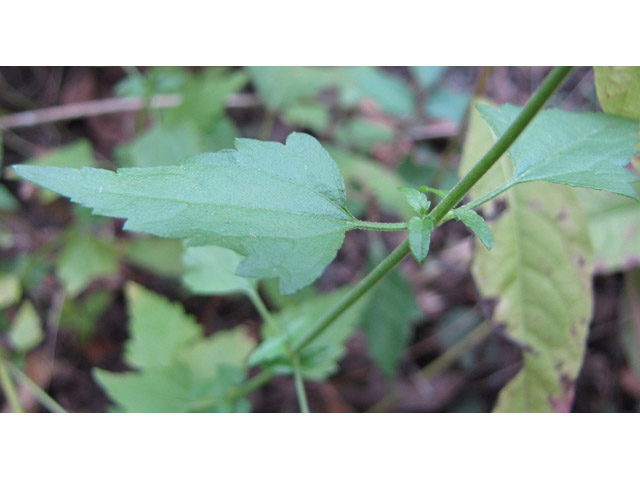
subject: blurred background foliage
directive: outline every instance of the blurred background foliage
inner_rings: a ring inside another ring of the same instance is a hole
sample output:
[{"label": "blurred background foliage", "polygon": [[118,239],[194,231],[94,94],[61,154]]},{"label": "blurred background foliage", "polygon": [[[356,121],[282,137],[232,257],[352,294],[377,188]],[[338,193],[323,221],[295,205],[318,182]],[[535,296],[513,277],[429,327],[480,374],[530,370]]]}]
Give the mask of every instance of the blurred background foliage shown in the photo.
[{"label": "blurred background foliage", "polygon": [[[234,275],[237,254],[213,247],[184,248],[181,242],[121,231],[122,221],[96,217],[52,193],[18,180],[9,167],[16,163],[68,167],[94,166],[108,169],[171,165],[190,155],[233,147],[237,136],[282,142],[291,131],[305,131],[317,137],[332,155],[345,179],[350,211],[360,218],[375,221],[403,221],[412,214],[397,186],[449,188],[455,183],[473,98],[483,96],[497,103],[523,104],[548,71],[544,67],[498,68],[428,67],[219,67],[197,68],[167,67],[0,68],[0,132],[3,143],[0,194],[0,346],[15,371],[20,401],[28,411],[48,410],[44,390],[69,411],[297,411],[291,378],[283,375],[247,399],[213,407],[211,402],[246,379],[252,365],[267,362],[284,374],[289,373],[277,335],[259,316],[263,297],[278,327],[296,336],[404,237],[402,233],[353,232],[317,284],[289,297],[280,296],[273,282],[242,279]],[[480,300],[469,272],[474,245],[466,228],[451,222],[435,232],[430,257],[422,268],[408,260],[313,344],[312,354],[302,360],[314,411],[490,411],[502,386],[515,374],[522,362],[519,349],[482,324],[491,306]],[[640,204],[607,193],[580,191],[580,201],[587,214],[596,257],[595,312],[585,364],[577,389],[574,411],[638,411],[640,398]],[[553,100],[554,105],[574,112],[599,110],[591,68],[577,68]],[[40,121],[37,113],[54,106],[72,107],[78,114],[55,122]],[[6,120],[19,111],[34,111],[36,120],[15,126]],[[110,113],[98,115],[82,109],[95,100]]]}]

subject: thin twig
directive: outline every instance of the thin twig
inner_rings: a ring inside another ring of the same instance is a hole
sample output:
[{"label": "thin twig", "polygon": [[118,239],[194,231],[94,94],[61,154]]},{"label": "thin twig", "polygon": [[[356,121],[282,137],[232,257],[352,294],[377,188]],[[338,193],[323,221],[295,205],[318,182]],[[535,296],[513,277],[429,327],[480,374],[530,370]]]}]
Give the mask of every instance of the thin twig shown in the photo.
[{"label": "thin twig", "polygon": [[[117,97],[58,106],[7,115],[0,118],[0,131],[14,128],[31,127],[43,124],[109,114],[136,111],[144,108],[145,102],[143,98],[135,97],[121,98]],[[260,105],[260,100],[253,94],[235,94],[230,96],[227,102],[227,108],[248,108]],[[164,94],[151,97],[150,106],[153,108],[173,108],[179,106],[182,102],[182,96],[178,94]]]}]

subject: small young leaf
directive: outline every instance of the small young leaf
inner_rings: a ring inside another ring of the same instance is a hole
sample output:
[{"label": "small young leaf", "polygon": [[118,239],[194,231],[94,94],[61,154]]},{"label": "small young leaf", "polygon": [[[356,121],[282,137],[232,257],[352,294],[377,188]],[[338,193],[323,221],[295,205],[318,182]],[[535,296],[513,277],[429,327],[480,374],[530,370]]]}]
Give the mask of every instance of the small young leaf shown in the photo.
[{"label": "small young leaf", "polygon": [[489,251],[494,246],[494,238],[492,233],[483,218],[474,211],[467,208],[459,208],[452,211],[452,212],[457,219],[462,222],[474,232]]},{"label": "small young leaf", "polygon": [[420,192],[425,193],[433,193],[441,198],[443,198],[447,195],[449,191],[447,190],[442,190],[433,188],[426,186],[421,186],[419,189]]},{"label": "small young leaf", "polygon": [[44,338],[44,336],[40,322],[40,319],[35,309],[30,301],[25,301],[17,312],[13,323],[8,332],[8,339],[12,346],[18,350],[24,352],[28,351],[37,346]]},{"label": "small young leaf", "polygon": [[213,246],[204,247],[190,247],[185,250],[183,261],[187,271],[183,278],[184,283],[193,293],[209,295],[224,295],[232,293],[241,293],[257,289],[257,280],[236,275],[236,271],[243,257],[232,251],[224,248]]},{"label": "small young leaf", "polygon": [[429,210],[430,203],[427,199],[426,195],[419,190],[410,187],[406,187],[398,187],[398,191],[400,191],[405,197],[407,201],[414,210],[417,213],[422,216]]},{"label": "small young leaf", "polygon": [[[539,180],[573,186],[604,190],[638,199],[638,193],[629,184],[638,180],[636,176],[625,168],[636,153],[638,129],[637,121],[601,113],[574,113],[553,109],[540,112],[508,151],[514,165],[513,178],[509,181],[514,184]],[[504,105],[498,109],[480,105],[478,109],[489,124],[497,137],[503,134],[520,112],[522,108],[511,105]]]},{"label": "small young leaf", "polygon": [[343,179],[333,160],[314,138],[304,134],[292,133],[285,144],[244,139],[236,140],[237,150],[200,155],[183,161],[180,165],[142,169],[120,169],[117,173],[96,169],[68,169],[16,166],[15,170],[26,179],[69,197],[74,201],[93,208],[96,214],[127,218],[125,229],[167,237],[189,239],[189,245],[216,245],[232,249],[246,257],[239,266],[237,273],[247,277],[270,278],[279,277],[281,292],[291,293],[314,281],[334,258],[344,239],[345,231],[355,227],[353,216],[347,211]]},{"label": "small young leaf", "polygon": [[412,217],[408,223],[410,248],[414,257],[419,264],[423,263],[427,256],[429,249],[431,237],[431,233],[434,229],[434,225],[432,219],[428,217],[424,218]]}]

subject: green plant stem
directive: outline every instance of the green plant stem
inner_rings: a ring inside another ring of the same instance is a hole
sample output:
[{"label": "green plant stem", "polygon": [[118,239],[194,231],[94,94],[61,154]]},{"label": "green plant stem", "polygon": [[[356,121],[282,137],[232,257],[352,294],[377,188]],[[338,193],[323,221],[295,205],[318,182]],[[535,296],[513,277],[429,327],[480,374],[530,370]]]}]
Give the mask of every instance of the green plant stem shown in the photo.
[{"label": "green plant stem", "polygon": [[[511,125],[483,157],[454,187],[431,212],[430,216],[437,227],[446,216],[464,197],[473,186],[494,164],[507,150],[524,130],[530,122],[570,72],[573,67],[555,67],[536,91]],[[324,315],[318,322],[314,328],[305,335],[301,339],[293,348],[293,354],[297,354],[312,342],[348,308],[366,293],[404,258],[410,252],[409,241],[405,240]],[[272,378],[275,374],[269,371],[264,371],[230,393],[230,398],[238,398],[261,386]]]},{"label": "green plant stem", "polygon": [[296,391],[301,413],[310,413],[308,402],[306,394],[303,380],[299,363],[298,357],[294,355],[292,359],[294,375],[294,379]]},{"label": "green plant stem", "polygon": [[357,220],[352,222],[353,228],[365,230],[384,231],[393,231],[406,230],[408,227],[406,222],[389,223],[379,222],[371,222],[365,221]]},{"label": "green plant stem", "polygon": [[272,328],[279,332],[281,331],[278,325],[275,321],[271,313],[266,306],[260,296],[256,291],[252,289],[248,289],[246,293],[249,298],[263,320],[265,322]]},{"label": "green plant stem", "polygon": [[517,183],[512,179],[507,182],[501,186],[491,191],[479,198],[465,205],[465,207],[470,209],[474,209],[491,200],[504,192],[513,186]]},{"label": "green plant stem", "polygon": [[17,380],[21,384],[35,397],[41,405],[51,412],[56,413],[69,413],[46,392],[41,388],[17,367],[11,363],[7,362],[7,364],[13,375]]},{"label": "green plant stem", "polygon": [[0,353],[0,382],[7,401],[11,409],[15,413],[24,413],[13,381],[7,369],[7,362],[1,350]]},{"label": "green plant stem", "polygon": [[481,177],[490,169],[515,141],[570,72],[572,68],[563,66],[554,68],[532,96],[515,120],[477,164],[461,179],[440,203],[430,213],[435,225],[439,224],[446,214],[458,204]]}]

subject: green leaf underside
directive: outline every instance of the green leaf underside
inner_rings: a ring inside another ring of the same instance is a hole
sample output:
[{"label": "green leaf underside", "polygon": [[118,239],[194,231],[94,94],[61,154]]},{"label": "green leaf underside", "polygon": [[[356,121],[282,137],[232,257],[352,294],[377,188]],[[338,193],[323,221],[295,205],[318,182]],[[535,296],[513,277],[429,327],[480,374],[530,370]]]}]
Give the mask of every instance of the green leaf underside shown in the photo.
[{"label": "green leaf underside", "polygon": [[492,233],[488,226],[482,217],[472,210],[463,208],[453,210],[454,217],[468,226],[489,251],[494,246],[494,238]]},{"label": "green leaf underside", "polygon": [[[599,190],[604,190],[638,199],[636,191],[629,184],[638,180],[631,172],[624,168],[636,153],[638,126],[633,120],[601,113],[573,113],[552,109],[540,112],[508,151],[514,166],[513,178],[509,181],[515,184],[538,180]],[[512,105],[504,105],[498,109],[480,105],[478,109],[498,138],[510,126],[522,109]]]},{"label": "green leaf underside", "polygon": [[572,190],[566,187],[540,183],[513,187],[507,194],[508,209],[492,226],[497,241],[491,251],[480,249],[476,252],[472,272],[481,295],[498,300],[494,313],[494,322],[506,328],[506,334],[523,347],[524,363],[520,371],[501,392],[496,407],[496,411],[525,412],[567,411],[571,408],[574,384],[582,362],[592,309],[591,277],[593,265],[586,218]]},{"label": "green leaf underside", "polygon": [[427,257],[430,245],[431,233],[434,229],[434,225],[432,219],[428,217],[423,218],[413,217],[408,223],[410,248],[414,257],[418,263],[422,264]]},{"label": "green leaf underside", "polygon": [[292,133],[285,144],[244,139],[235,140],[237,151],[229,150],[187,158],[180,165],[141,169],[121,169],[116,173],[104,170],[85,168],[81,170],[15,166],[16,172],[26,179],[69,197],[73,201],[94,209],[95,214],[126,218],[125,229],[167,237],[189,239],[188,245],[199,246],[213,244],[231,249],[246,257],[238,268],[238,275],[262,278],[280,277],[280,288],[283,293],[291,293],[315,280],[335,256],[343,241],[345,231],[354,227],[354,219],[347,210],[343,179],[333,160],[314,138],[304,134]]}]

